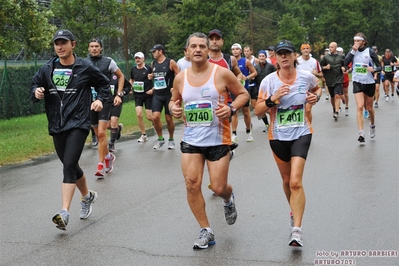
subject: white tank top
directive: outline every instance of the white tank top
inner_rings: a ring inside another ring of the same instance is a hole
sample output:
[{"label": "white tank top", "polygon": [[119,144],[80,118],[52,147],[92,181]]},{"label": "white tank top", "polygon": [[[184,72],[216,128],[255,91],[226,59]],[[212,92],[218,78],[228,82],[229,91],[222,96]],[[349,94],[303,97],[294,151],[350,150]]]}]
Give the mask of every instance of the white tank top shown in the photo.
[{"label": "white tank top", "polygon": [[195,86],[191,85],[187,75],[187,68],[184,72],[184,85],[182,94],[184,114],[184,127],[182,141],[194,146],[201,147],[223,145],[231,145],[231,138],[230,125],[228,119],[223,120],[219,120],[214,112],[218,107],[217,103],[228,104],[228,96],[227,92],[220,93],[216,88],[215,83],[215,74],[220,66],[215,64],[209,77],[201,86]]},{"label": "white tank top", "polygon": [[352,60],[353,64],[352,65],[353,72],[352,70],[352,80],[363,84],[370,84],[375,83],[373,73],[368,71],[366,67],[373,66],[373,62],[371,56],[370,58],[370,53],[369,49],[371,48],[366,48],[364,51],[360,52],[361,51],[356,51]]}]

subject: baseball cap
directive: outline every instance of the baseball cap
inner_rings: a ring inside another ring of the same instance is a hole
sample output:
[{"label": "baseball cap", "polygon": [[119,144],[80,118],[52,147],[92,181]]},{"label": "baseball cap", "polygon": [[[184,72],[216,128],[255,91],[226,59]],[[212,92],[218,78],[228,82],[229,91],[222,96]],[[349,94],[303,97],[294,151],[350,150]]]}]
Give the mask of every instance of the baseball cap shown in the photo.
[{"label": "baseball cap", "polygon": [[134,54],[134,58],[139,57],[140,58],[144,58],[145,57],[143,53],[141,52],[137,52]]},{"label": "baseball cap", "polygon": [[275,47],[273,46],[269,46],[267,50],[270,50],[275,51]]},{"label": "baseball cap", "polygon": [[231,49],[236,48],[240,48],[238,49],[242,50],[242,48],[240,44],[236,43],[234,43],[231,47]]},{"label": "baseball cap", "polygon": [[165,51],[165,50],[164,46],[160,44],[156,44],[150,51],[151,53],[157,50],[160,50]]},{"label": "baseball cap", "polygon": [[267,54],[265,50],[261,50],[258,52],[258,56],[259,54],[263,54],[267,56]]},{"label": "baseball cap", "polygon": [[57,39],[61,39],[73,41],[75,40],[75,38],[71,31],[62,29],[63,30],[58,30],[54,35],[52,42],[56,41]]},{"label": "baseball cap", "polygon": [[295,48],[293,44],[291,44],[293,43],[287,40],[282,40],[276,45],[276,49],[275,51],[276,53],[282,50],[287,50],[291,52],[295,52]]},{"label": "baseball cap", "polygon": [[212,35],[216,35],[220,37],[221,39],[223,36],[223,35],[221,31],[217,29],[215,29],[211,30],[208,34],[208,38],[209,37]]}]

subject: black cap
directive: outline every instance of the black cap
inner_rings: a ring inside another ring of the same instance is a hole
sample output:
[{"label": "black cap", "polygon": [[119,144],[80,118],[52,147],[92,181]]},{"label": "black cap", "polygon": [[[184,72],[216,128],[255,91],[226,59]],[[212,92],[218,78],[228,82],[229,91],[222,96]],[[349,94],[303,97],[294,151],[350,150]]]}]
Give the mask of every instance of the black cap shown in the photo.
[{"label": "black cap", "polygon": [[160,44],[157,44],[151,49],[150,50],[151,53],[157,50],[162,50],[164,53],[165,49],[164,46]]},{"label": "black cap", "polygon": [[95,37],[93,38],[91,38],[89,42],[89,44],[92,42],[96,42],[101,46],[99,47],[103,47],[102,42],[99,38]]},{"label": "black cap", "polygon": [[269,46],[267,50],[268,50],[271,51],[269,50],[275,51],[275,47],[273,46]]},{"label": "black cap", "polygon": [[71,31],[67,30],[58,30],[54,35],[52,42],[56,41],[57,39],[61,39],[73,41],[75,40],[75,38]]},{"label": "black cap", "polygon": [[291,52],[295,52],[295,48],[293,44],[291,44],[293,43],[287,40],[282,40],[276,45],[276,49],[275,51],[276,53],[281,50],[287,50]]},{"label": "black cap", "polygon": [[209,37],[212,35],[216,35],[220,37],[221,38],[223,38],[223,35],[221,31],[217,29],[215,29],[211,30],[208,34],[208,38]]}]

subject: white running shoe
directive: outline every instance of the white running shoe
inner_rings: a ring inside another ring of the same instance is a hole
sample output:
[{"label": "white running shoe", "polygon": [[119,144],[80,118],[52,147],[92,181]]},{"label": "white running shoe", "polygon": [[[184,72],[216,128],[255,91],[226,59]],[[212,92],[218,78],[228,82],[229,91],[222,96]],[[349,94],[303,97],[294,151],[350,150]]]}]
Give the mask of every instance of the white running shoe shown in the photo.
[{"label": "white running shoe", "polygon": [[237,143],[238,142],[238,138],[236,134],[232,134],[232,136],[231,140],[233,143]]},{"label": "white running shoe", "polygon": [[141,142],[139,143],[143,142],[147,142],[148,141],[148,137],[145,135],[141,135],[141,136],[138,140],[138,142]]}]

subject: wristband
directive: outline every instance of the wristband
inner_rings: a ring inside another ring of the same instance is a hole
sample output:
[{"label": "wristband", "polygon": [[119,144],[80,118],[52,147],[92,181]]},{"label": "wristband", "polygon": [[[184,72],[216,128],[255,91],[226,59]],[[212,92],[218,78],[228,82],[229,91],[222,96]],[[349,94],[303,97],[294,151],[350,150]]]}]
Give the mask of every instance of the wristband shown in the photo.
[{"label": "wristband", "polygon": [[276,105],[276,103],[271,100],[271,95],[265,102],[266,106],[268,107],[272,107]]}]

